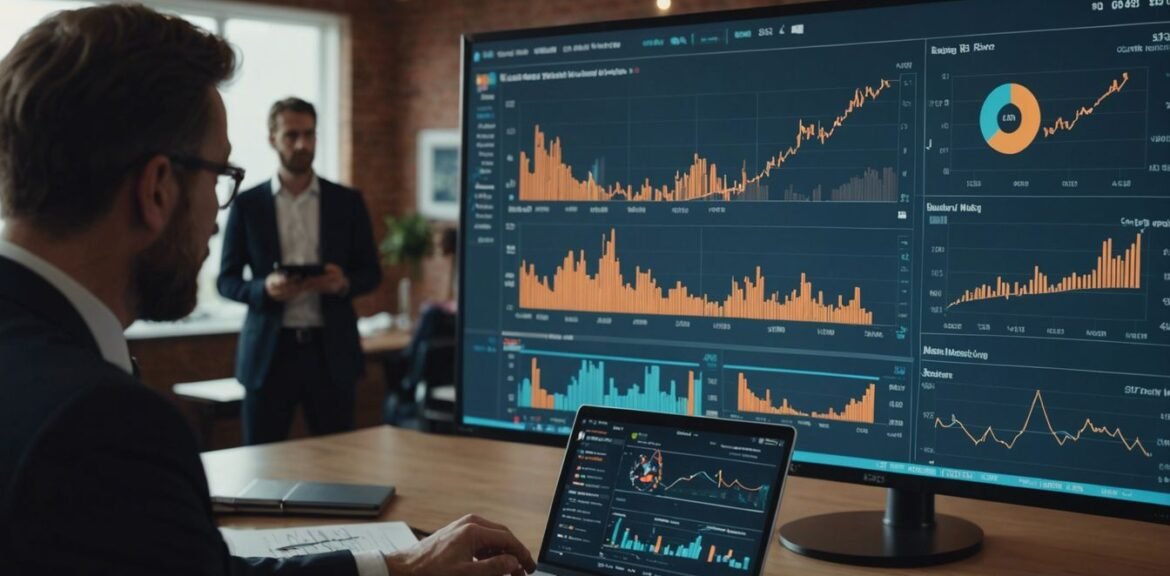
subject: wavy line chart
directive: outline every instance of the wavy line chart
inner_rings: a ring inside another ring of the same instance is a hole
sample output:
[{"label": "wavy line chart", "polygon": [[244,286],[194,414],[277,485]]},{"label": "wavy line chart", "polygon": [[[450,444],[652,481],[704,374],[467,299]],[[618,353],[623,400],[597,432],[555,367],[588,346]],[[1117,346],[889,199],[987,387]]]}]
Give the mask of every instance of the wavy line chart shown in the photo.
[{"label": "wavy line chart", "polygon": [[533,129],[533,153],[531,157],[523,149],[519,154],[519,200],[524,201],[567,202],[598,202],[619,200],[643,202],[727,201],[759,198],[761,182],[812,143],[825,146],[854,114],[879,98],[893,86],[891,80],[883,78],[873,84],[855,88],[839,114],[829,122],[797,120],[793,142],[769,158],[758,171],[749,172],[746,158],[742,162],[737,179],[719,171],[715,163],[695,152],[690,166],[676,173],[672,183],[654,186],[647,177],[639,184],[617,182],[608,186],[599,182],[591,169],[583,180],[574,175],[573,167],[565,161],[565,145],[558,136],[549,139],[538,123]]},{"label": "wavy line chart", "polygon": [[[730,464],[714,465],[702,459],[674,453],[668,458],[659,450],[628,455],[627,462],[630,486],[635,492],[647,495],[678,499],[707,504],[716,504],[760,510],[767,504],[770,487],[767,483],[744,480],[739,475],[744,473],[741,466]],[[670,478],[666,471],[679,467],[686,472]],[[738,472],[729,472],[726,466],[734,466]]]},{"label": "wavy line chart", "polygon": [[1066,120],[1062,116],[1053,121],[1051,126],[1042,127],[1042,132],[1045,138],[1051,137],[1061,131],[1071,131],[1082,118],[1092,115],[1109,97],[1120,92],[1129,81],[1130,75],[1128,71],[1122,73],[1121,78],[1113,80],[1107,90],[1100,96],[1096,100],[1091,106],[1083,106],[1078,109],[1071,120]]},{"label": "wavy line chart", "polygon": [[1088,433],[1115,440],[1128,452],[1137,453],[1149,459],[1153,455],[1146,449],[1139,437],[1128,438],[1120,427],[1111,427],[1095,424],[1091,417],[1086,417],[1082,425],[1075,433],[1064,430],[1057,430],[1052,421],[1040,390],[1036,390],[1027,414],[1019,430],[1010,434],[1007,439],[1000,438],[993,427],[988,426],[979,434],[973,433],[969,427],[952,414],[949,421],[945,421],[940,417],[935,417],[934,424],[936,428],[960,430],[974,445],[979,446],[992,442],[1009,450],[1014,449],[1018,441],[1027,434],[1033,417],[1038,408],[1043,419],[1045,430],[1060,448],[1070,443],[1080,442]]}]

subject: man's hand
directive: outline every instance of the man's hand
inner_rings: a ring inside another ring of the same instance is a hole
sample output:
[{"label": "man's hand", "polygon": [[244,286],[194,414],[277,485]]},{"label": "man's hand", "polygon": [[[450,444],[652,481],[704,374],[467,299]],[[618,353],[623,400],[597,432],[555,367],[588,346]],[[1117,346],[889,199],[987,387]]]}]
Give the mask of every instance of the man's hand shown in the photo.
[{"label": "man's hand", "polygon": [[506,527],[469,514],[439,530],[409,549],[385,556],[390,576],[500,576],[506,574],[520,576],[534,571],[536,566],[531,554]]},{"label": "man's hand", "polygon": [[327,263],[324,267],[325,271],[324,275],[309,278],[303,281],[302,286],[304,290],[331,295],[339,295],[345,293],[349,287],[349,281],[341,267],[335,264]]},{"label": "man's hand", "polygon": [[302,282],[288,277],[284,273],[277,271],[273,271],[265,278],[265,290],[269,297],[278,302],[284,302],[294,298],[303,292]]}]

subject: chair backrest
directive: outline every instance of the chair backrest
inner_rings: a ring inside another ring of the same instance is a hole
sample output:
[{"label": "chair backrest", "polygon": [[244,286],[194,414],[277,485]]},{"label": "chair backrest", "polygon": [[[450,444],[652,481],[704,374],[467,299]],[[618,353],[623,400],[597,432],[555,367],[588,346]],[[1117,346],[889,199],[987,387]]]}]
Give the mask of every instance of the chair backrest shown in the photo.
[{"label": "chair backrest", "polygon": [[407,357],[407,373],[403,388],[408,391],[413,391],[418,383],[425,380],[431,387],[454,383],[454,357],[456,322],[455,314],[440,306],[432,306],[424,310],[406,353]]}]

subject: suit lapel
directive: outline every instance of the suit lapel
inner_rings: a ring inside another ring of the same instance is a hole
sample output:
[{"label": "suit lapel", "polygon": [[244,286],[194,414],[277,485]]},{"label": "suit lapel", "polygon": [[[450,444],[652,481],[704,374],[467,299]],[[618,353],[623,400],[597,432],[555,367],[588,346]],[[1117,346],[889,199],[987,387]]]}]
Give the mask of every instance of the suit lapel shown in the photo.
[{"label": "suit lapel", "polygon": [[340,258],[332,251],[342,245],[332,236],[339,232],[341,227],[335,221],[336,215],[340,213],[337,204],[342,200],[341,195],[334,192],[332,184],[323,179],[318,178],[320,186],[320,208],[319,212],[320,222],[319,230],[320,252],[322,263],[340,263]]},{"label": "suit lapel", "polygon": [[100,350],[95,339],[79,313],[64,295],[57,289],[35,273],[21,265],[4,257],[0,257],[0,278],[4,279],[0,284],[0,300],[6,300],[18,304],[33,315],[62,330],[72,342],[100,354]]}]

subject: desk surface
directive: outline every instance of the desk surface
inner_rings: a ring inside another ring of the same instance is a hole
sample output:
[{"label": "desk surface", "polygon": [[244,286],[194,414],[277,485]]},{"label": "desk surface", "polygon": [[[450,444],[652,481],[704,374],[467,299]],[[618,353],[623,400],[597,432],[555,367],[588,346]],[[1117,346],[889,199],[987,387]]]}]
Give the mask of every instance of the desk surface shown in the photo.
[{"label": "desk surface", "polygon": [[241,402],[245,394],[245,388],[234,377],[226,378],[196,382],[178,383],[171,388],[174,394],[181,397],[196,401],[214,403]]},{"label": "desk surface", "polygon": [[[254,477],[364,483],[389,483],[397,486],[397,495],[384,513],[382,520],[402,520],[421,530],[434,530],[465,513],[476,513],[506,524],[536,553],[540,543],[562,457],[562,449],[457,437],[429,435],[383,426],[334,436],[204,453],[203,459],[213,492],[236,491]],[[1054,574],[1149,575],[1170,573],[1170,526],[1159,525],[940,496],[936,505],[940,512],[958,515],[978,523],[986,533],[983,551],[973,558],[953,564],[913,571],[922,574]],[[791,478],[783,500],[780,522],[826,512],[882,508],[885,498],[878,488]],[[765,574],[811,576],[837,574],[896,574],[890,570],[848,567],[800,557],[773,541]],[[221,525],[239,527],[270,527],[314,524],[332,521],[310,518],[222,516]]]}]

